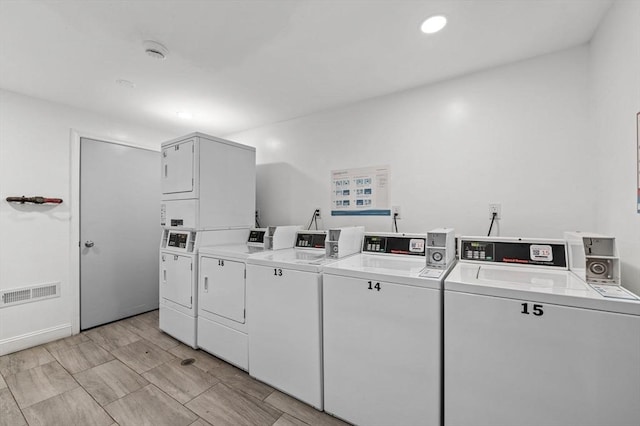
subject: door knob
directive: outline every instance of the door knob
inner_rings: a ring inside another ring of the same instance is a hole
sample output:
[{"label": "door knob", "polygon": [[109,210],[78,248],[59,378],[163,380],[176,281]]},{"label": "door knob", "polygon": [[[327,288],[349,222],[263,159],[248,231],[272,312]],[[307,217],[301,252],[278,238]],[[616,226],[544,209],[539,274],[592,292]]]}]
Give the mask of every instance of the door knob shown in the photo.
[{"label": "door knob", "polygon": [[89,240],[84,243],[85,247],[90,248],[94,246],[94,242]]}]

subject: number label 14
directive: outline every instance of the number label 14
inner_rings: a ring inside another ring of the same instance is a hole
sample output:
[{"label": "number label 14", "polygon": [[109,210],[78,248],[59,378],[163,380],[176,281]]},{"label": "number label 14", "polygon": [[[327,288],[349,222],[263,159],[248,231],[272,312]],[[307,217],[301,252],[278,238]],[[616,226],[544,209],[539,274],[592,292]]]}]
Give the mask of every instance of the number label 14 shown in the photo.
[{"label": "number label 14", "polygon": [[373,283],[372,281],[368,281],[368,290],[375,290],[380,291],[381,289],[380,283],[379,282]]},{"label": "number label 14", "polygon": [[[534,316],[542,316],[544,313],[543,309],[543,305],[539,304],[530,304],[525,302],[521,304],[522,308],[522,309],[521,313],[524,314],[528,315],[532,312]],[[529,309],[531,305],[532,309]]]}]

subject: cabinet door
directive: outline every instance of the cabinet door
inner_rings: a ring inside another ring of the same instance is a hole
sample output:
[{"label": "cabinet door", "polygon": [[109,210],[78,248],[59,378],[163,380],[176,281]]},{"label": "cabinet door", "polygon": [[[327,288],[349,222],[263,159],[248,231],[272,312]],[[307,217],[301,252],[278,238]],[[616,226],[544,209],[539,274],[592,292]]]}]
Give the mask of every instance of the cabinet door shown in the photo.
[{"label": "cabinet door", "polygon": [[200,265],[200,286],[199,293],[200,295],[199,306],[202,310],[210,312],[240,323],[245,323],[245,263],[217,258],[202,257]]},{"label": "cabinet door", "polygon": [[193,191],[194,183],[194,145],[195,139],[191,139],[162,149],[162,190],[163,194],[187,192]]},{"label": "cabinet door", "polygon": [[176,255],[169,253],[163,253],[161,257],[161,291],[162,297],[190,309],[192,305],[192,292],[193,266],[192,257],[188,256]]}]

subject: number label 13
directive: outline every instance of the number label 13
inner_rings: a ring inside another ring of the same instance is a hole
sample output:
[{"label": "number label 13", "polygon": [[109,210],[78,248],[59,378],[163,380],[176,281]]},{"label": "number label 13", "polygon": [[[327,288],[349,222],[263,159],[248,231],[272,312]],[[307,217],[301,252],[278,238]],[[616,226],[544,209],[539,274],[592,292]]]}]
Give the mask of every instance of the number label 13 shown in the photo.
[{"label": "number label 13", "polygon": [[[522,308],[522,309],[521,313],[524,314],[528,315],[532,312],[534,316],[542,316],[544,313],[543,309],[543,305],[539,304],[530,304],[525,302],[521,304]],[[530,311],[530,306],[532,307],[531,312]]]}]

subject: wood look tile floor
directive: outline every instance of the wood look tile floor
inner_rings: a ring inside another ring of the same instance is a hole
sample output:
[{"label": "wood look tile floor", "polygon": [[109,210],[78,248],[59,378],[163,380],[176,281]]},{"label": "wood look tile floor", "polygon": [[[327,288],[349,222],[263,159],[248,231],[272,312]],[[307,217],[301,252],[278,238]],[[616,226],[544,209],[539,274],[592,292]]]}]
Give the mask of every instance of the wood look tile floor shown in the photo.
[{"label": "wood look tile floor", "polygon": [[[125,426],[163,425],[172,426],[254,426],[348,425],[343,422],[272,388],[252,378],[245,372],[203,351],[194,350],[158,330],[158,310],[147,313],[99,327],[80,334],[19,352],[0,357],[0,426],[42,425]],[[196,362],[183,366],[180,361],[191,358]]]}]

